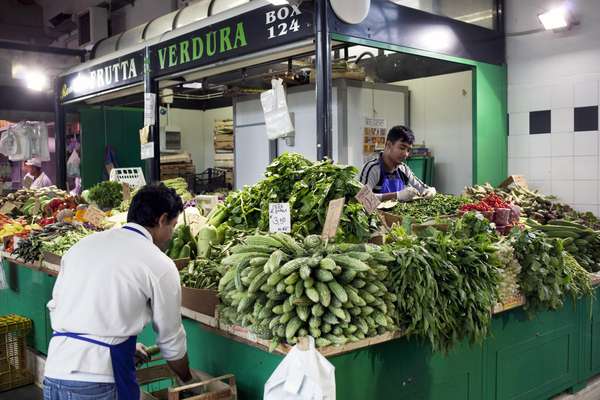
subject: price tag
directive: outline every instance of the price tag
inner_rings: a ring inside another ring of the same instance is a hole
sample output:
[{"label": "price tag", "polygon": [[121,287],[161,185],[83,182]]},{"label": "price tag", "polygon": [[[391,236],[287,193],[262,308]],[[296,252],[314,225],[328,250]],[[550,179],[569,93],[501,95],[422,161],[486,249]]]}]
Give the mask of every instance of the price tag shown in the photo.
[{"label": "price tag", "polygon": [[125,201],[129,201],[131,198],[131,191],[129,185],[126,183],[122,183],[122,190],[123,200]]},{"label": "price tag", "polygon": [[329,202],[328,208],[322,234],[321,236],[325,239],[334,238],[336,235],[345,202],[345,198],[339,198]]},{"label": "price tag", "polygon": [[521,175],[518,175],[513,178],[515,183],[523,188],[528,188],[528,185],[525,177]]},{"label": "price tag", "polygon": [[36,200],[33,207],[31,209],[31,215],[37,215],[40,213],[41,209],[41,204],[39,199],[36,199]]},{"label": "price tag", "polygon": [[144,126],[154,125],[155,123],[156,96],[156,94],[152,93],[144,93]]},{"label": "price tag", "polygon": [[269,203],[269,230],[271,233],[278,232],[283,232],[287,233],[291,232],[291,221],[289,203]]},{"label": "price tag", "polygon": [[141,145],[141,160],[149,159],[154,158],[154,142],[152,141]]},{"label": "price tag", "polygon": [[18,207],[13,203],[8,201],[3,204],[3,205],[0,209],[0,213],[4,214],[8,214],[15,210]]},{"label": "price tag", "polygon": [[360,203],[364,206],[367,213],[371,213],[375,211],[379,205],[380,201],[375,195],[370,188],[366,185],[364,185],[355,197]]},{"label": "price tag", "polygon": [[97,208],[95,207],[91,207],[91,206],[86,209],[86,211],[84,215],[84,219],[88,221],[91,224],[97,227],[101,227],[106,218],[106,214]]}]

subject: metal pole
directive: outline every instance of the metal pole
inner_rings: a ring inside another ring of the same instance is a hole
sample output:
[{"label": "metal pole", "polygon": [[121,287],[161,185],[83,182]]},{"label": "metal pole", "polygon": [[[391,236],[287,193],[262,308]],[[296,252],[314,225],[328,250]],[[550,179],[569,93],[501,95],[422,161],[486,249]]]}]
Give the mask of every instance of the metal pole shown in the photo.
[{"label": "metal pole", "polygon": [[66,189],[66,137],[65,110],[60,101],[61,88],[59,79],[57,79],[55,83],[54,103],[55,113],[55,124],[54,128],[55,144],[56,170],[56,186],[62,189]]},{"label": "metal pole", "polygon": [[332,108],[331,104],[332,100],[331,93],[332,89],[331,68],[331,41],[329,32],[328,17],[328,0],[315,0],[316,43],[316,53],[315,57],[316,69],[317,130],[317,158],[322,159],[326,157],[332,158]]},{"label": "metal pole", "polygon": [[147,46],[145,50],[144,69],[144,94],[151,93],[156,95],[156,100],[154,112],[155,114],[155,124],[149,127],[149,139],[154,143],[154,157],[147,160],[146,165],[147,171],[149,171],[149,182],[155,182],[160,180],[160,124],[158,86],[158,82],[153,77],[150,70],[150,50]]}]

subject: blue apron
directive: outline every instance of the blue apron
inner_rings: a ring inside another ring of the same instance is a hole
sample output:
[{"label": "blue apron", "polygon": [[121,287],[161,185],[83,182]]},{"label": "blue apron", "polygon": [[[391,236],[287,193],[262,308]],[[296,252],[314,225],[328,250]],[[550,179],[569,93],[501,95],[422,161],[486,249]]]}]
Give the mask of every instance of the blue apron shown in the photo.
[{"label": "blue apron", "polygon": [[397,168],[395,170],[395,178],[388,178],[387,174],[384,167],[383,159],[381,157],[379,161],[380,167],[380,174],[382,182],[380,192],[381,194],[398,192],[404,189],[405,187],[404,181],[402,179]]},{"label": "blue apron", "polygon": [[[116,388],[118,400],[136,400],[140,398],[140,389],[136,379],[135,358],[137,336],[131,336],[123,343],[112,345],[82,336],[85,334],[66,332],[54,333],[53,337],[63,336],[108,348],[110,351],[111,361]],[[125,226],[122,228],[139,234],[146,238],[144,234],[136,228]]]}]

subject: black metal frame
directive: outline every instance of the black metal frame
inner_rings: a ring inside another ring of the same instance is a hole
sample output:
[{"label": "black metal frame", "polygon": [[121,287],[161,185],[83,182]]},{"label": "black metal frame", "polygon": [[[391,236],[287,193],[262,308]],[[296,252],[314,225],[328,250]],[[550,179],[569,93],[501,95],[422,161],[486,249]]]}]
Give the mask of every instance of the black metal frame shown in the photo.
[{"label": "black metal frame", "polygon": [[328,11],[329,13],[329,0],[315,0],[316,56],[315,54],[316,76],[317,122],[317,158],[322,159],[326,157],[332,158],[332,108],[331,104],[332,100],[331,51],[331,37],[329,31]]}]

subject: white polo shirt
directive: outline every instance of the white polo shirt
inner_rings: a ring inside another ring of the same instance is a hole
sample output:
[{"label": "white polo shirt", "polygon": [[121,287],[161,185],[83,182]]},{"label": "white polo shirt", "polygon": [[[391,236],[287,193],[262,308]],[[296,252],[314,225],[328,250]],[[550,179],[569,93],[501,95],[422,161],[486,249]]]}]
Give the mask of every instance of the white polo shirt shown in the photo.
[{"label": "white polo shirt", "polygon": [[[144,235],[121,228],[95,233],[77,243],[62,258],[61,269],[53,290],[53,297],[48,304],[52,328],[56,332],[82,333],[93,339],[110,344],[122,343],[131,336],[139,334],[147,323],[152,322],[163,358],[170,361],[180,359],[186,354],[186,336],[180,317],[181,291],[179,274],[173,262],[154,244],[148,231],[138,224],[126,224],[138,230]],[[70,338],[58,336],[50,341],[44,375],[50,378],[94,382],[114,382],[109,348]]]}]

